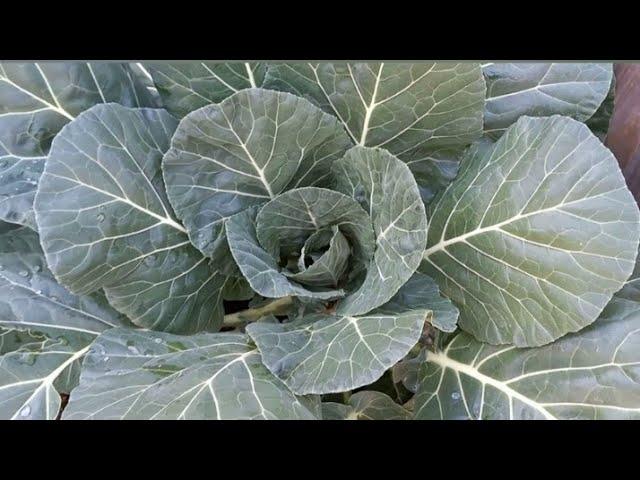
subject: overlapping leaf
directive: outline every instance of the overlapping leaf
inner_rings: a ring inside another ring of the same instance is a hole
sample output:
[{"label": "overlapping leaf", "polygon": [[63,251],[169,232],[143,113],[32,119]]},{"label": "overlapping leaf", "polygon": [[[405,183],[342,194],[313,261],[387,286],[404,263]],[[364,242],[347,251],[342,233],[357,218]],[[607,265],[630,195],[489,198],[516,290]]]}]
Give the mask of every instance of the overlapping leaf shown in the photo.
[{"label": "overlapping leaf", "polygon": [[115,104],[96,105],[67,125],[55,139],[39,187],[35,203],[38,226],[48,265],[61,283],[77,294],[86,294],[104,288],[111,304],[138,325],[161,330],[185,333],[216,329],[222,320],[221,291],[226,277],[217,270],[222,264],[213,265],[190,245],[185,228],[175,221],[164,191],[160,163],[176,125],[176,120],[163,110],[126,108]]},{"label": "overlapping leaf", "polygon": [[[337,287],[349,266],[349,258],[351,254],[351,247],[348,240],[335,224],[334,226],[320,230],[309,236],[302,247],[295,272],[284,271],[283,273],[293,280],[302,284],[323,286],[327,285]],[[308,259],[314,260],[312,264],[306,265]],[[324,247],[328,248],[324,252],[320,249]]]},{"label": "overlapping leaf", "polygon": [[598,138],[604,143],[606,139],[610,123],[614,108],[616,89],[616,77],[614,73],[612,78],[611,85],[608,93],[598,109],[585,123]]},{"label": "overlapping leaf", "polygon": [[312,399],[299,399],[261,364],[259,353],[248,344],[245,336],[237,334],[201,334],[190,336],[179,336],[170,334],[126,329],[112,329],[100,336],[93,345],[84,362],[79,386],[73,391],[68,405],[63,414],[64,419],[317,419]]},{"label": "overlapping leaf", "polygon": [[485,88],[480,64],[428,63],[407,64],[395,63],[364,63],[342,64],[337,63],[301,64],[270,65],[264,83],[265,88],[287,91],[308,98],[326,111],[336,116],[344,125],[354,143],[363,146],[384,148],[408,164],[420,186],[424,199],[428,200],[456,176],[458,153],[481,135]]},{"label": "overlapping leaf", "polygon": [[596,112],[609,92],[613,74],[611,64],[579,63],[491,63],[483,66],[483,72],[486,80],[487,90],[484,121],[486,132],[495,138],[501,136],[506,129],[524,115],[539,117],[557,114],[569,116],[579,121],[586,121]]},{"label": "overlapping leaf", "polygon": [[76,383],[79,363],[92,341],[105,329],[128,325],[124,317],[110,307],[101,292],[81,297],[73,295],[57,283],[48,269],[36,235],[33,231],[23,227],[0,236],[0,419],[54,419],[58,413],[60,405],[59,392],[69,393]]},{"label": "overlapping leaf", "polygon": [[393,401],[390,397],[383,393],[375,391],[360,391],[351,396],[347,405],[330,402],[326,402],[322,404],[322,416],[323,420],[409,420],[412,414],[407,410]]},{"label": "overlapping leaf", "polygon": [[312,185],[321,185],[328,177],[331,163],[342,156],[351,143],[337,120],[305,100],[289,94],[259,89],[250,89],[235,94],[218,105],[209,105],[186,116],[177,129],[163,163],[169,198],[178,216],[184,223],[194,244],[206,255],[213,256],[223,243],[224,220],[250,207],[264,204],[285,190]]},{"label": "overlapping leaf", "polygon": [[185,62],[173,63],[165,62],[161,63],[146,63],[142,65],[150,74],[167,110],[178,117],[182,117],[199,108],[212,103],[218,103],[233,94],[243,89],[260,87],[264,78],[266,66],[258,63]]},{"label": "overlapping leaf", "polygon": [[[444,301],[438,294],[437,289],[424,293],[432,296],[413,297],[414,285],[410,283],[406,291],[404,286],[389,303],[362,316],[311,314],[290,323],[254,323],[247,326],[247,332],[259,348],[265,364],[271,372],[282,379],[297,394],[318,394],[347,391],[372,383],[382,376],[385,371],[405,356],[420,338],[425,320],[431,320],[434,313],[431,304],[442,311],[447,309],[442,307]],[[447,315],[456,309],[452,305]]]},{"label": "overlapping leaf", "polygon": [[427,249],[421,269],[436,280],[445,294],[460,307],[460,326],[480,340],[495,344],[513,343],[519,346],[545,345],[567,333],[577,331],[594,321],[612,296],[630,275],[634,265],[640,233],[638,208],[626,186],[614,157],[585,126],[567,117],[554,116],[545,118],[522,117],[505,135],[484,154],[472,155],[460,176],[448,188],[432,208]]},{"label": "overlapping leaf", "polygon": [[341,314],[352,315],[363,314],[383,304],[390,299],[413,274],[420,263],[427,239],[427,221],[424,207],[416,182],[407,166],[384,150],[361,147],[354,147],[341,159],[334,163],[332,170],[335,180],[334,189],[358,199],[369,214],[376,237],[376,246],[375,253],[367,269],[366,277],[358,289],[340,302],[337,312]]},{"label": "overlapping leaf", "polygon": [[292,280],[279,265],[280,256],[286,253],[290,254],[301,250],[309,236],[329,226],[337,225],[349,241],[353,249],[355,258],[362,264],[366,264],[373,254],[374,247],[373,230],[368,215],[356,201],[346,195],[329,190],[312,187],[308,187],[288,191],[267,204],[258,213],[254,208],[231,217],[228,221],[226,227],[229,246],[235,260],[243,274],[254,290],[264,297],[274,298],[292,295],[313,298],[331,299],[344,295],[343,290],[327,287],[310,289]]},{"label": "overlapping leaf", "polygon": [[154,106],[151,97],[126,64],[112,63],[65,63],[61,62],[31,63],[20,63],[2,62],[0,66],[0,219],[35,227],[32,205],[39,178],[52,140],[62,127],[83,111],[98,103],[115,102],[128,106],[137,107]]},{"label": "overlapping leaf", "polygon": [[466,333],[458,334],[443,351],[436,353],[429,352],[420,374],[422,382],[415,401],[415,417],[419,419],[640,419],[640,303],[616,295],[598,320],[577,334],[571,334],[550,345],[534,349],[520,349],[513,347],[497,347],[481,343]]}]

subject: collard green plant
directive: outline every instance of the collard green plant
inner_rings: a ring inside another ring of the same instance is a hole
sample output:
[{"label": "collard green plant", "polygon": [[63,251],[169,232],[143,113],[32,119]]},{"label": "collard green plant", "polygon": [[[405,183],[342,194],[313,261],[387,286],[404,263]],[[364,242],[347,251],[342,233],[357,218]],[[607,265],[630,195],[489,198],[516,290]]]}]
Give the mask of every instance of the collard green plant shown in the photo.
[{"label": "collard green plant", "polygon": [[608,123],[607,102],[613,98],[612,67],[606,64],[310,63],[177,62],[124,64],[2,64],[0,83],[0,419],[327,419],[331,420],[635,418],[640,410],[638,253],[640,214],[613,155],[600,141]]}]

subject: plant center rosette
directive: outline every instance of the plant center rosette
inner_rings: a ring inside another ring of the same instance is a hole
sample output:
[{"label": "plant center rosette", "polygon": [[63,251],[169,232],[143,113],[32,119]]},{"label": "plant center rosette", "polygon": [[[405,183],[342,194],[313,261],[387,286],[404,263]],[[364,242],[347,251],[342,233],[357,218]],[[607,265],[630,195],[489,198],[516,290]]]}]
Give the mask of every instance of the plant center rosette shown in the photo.
[{"label": "plant center rosette", "polygon": [[[268,368],[298,394],[348,390],[377,379],[417,342],[426,319],[431,319],[435,305],[442,300],[434,283],[425,275],[416,273],[426,246],[427,232],[426,212],[416,180],[408,166],[385,149],[355,145],[339,121],[304,99],[290,94],[262,89],[249,89],[238,92],[217,105],[208,105],[185,116],[178,126],[162,163],[168,196],[177,215],[188,230],[190,238],[206,257],[221,258],[228,247],[238,268],[234,275],[245,280],[254,292],[269,299],[291,297],[311,305],[309,312],[283,323],[262,320],[247,326],[247,333],[257,345]],[[449,314],[438,317],[444,329],[453,330],[458,313],[452,305]],[[329,356],[337,361],[331,368],[319,366]],[[303,364],[319,374],[305,379]],[[429,291],[423,295],[408,295],[408,288]],[[423,281],[407,283],[416,274]],[[341,370],[350,371],[346,384]],[[332,303],[331,315],[324,307]]]}]

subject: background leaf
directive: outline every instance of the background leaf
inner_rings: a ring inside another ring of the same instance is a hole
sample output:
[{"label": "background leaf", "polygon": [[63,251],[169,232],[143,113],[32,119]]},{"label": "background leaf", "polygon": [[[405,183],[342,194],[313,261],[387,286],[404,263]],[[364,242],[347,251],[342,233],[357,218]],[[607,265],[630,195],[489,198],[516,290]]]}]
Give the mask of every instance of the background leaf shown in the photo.
[{"label": "background leaf", "polygon": [[125,318],[109,306],[102,292],[82,297],[71,294],[56,282],[46,265],[44,255],[40,248],[37,234],[25,227],[0,235],[0,419],[52,419],[57,416],[60,406],[59,392],[68,393],[77,384],[78,365],[91,342],[104,330],[112,327],[129,325]]},{"label": "background leaf", "polygon": [[350,397],[348,405],[327,402],[322,404],[323,420],[409,420],[411,416],[410,412],[395,402],[388,396],[383,393],[374,391],[361,391],[354,394]]},{"label": "background leaf", "polygon": [[598,109],[609,92],[613,74],[611,64],[583,63],[491,63],[483,66],[483,72],[486,80],[487,90],[485,109],[485,132],[495,138],[500,137],[506,129],[524,115],[539,117],[557,114],[568,116],[582,122],[588,120]]},{"label": "background leaf", "polygon": [[99,103],[114,102],[133,107],[154,106],[152,99],[147,91],[126,64],[108,63],[52,62],[28,63],[0,62],[0,219],[36,228],[32,206],[37,186],[51,142],[63,126],[83,111]]},{"label": "background leaf", "polygon": [[266,67],[262,64],[254,63],[186,62],[166,62],[158,63],[149,62],[141,64],[150,74],[166,109],[179,118],[206,105],[220,102],[229,96],[243,89],[259,87],[263,81]]},{"label": "background leaf", "polygon": [[459,152],[481,135],[485,89],[480,64],[442,62],[409,64],[397,63],[303,63],[270,65],[264,83],[265,88],[287,91],[309,99],[326,111],[336,116],[343,123],[353,142],[361,146],[384,148],[408,164],[415,176],[425,201],[430,200],[435,193],[451,181],[456,176]]}]

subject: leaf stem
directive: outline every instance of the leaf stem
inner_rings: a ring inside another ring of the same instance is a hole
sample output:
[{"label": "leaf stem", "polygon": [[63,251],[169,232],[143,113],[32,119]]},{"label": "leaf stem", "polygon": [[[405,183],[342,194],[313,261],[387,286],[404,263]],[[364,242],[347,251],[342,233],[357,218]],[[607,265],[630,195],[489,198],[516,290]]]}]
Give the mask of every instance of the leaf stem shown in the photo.
[{"label": "leaf stem", "polygon": [[225,315],[223,325],[226,326],[236,327],[254,321],[258,320],[263,317],[269,315],[276,315],[285,314],[293,303],[293,297],[282,297],[274,300],[258,308],[251,308],[231,314]]}]

